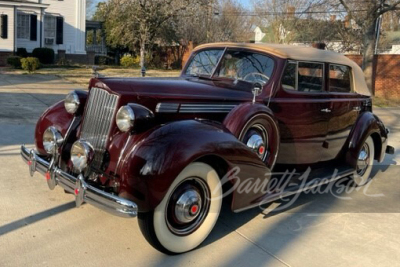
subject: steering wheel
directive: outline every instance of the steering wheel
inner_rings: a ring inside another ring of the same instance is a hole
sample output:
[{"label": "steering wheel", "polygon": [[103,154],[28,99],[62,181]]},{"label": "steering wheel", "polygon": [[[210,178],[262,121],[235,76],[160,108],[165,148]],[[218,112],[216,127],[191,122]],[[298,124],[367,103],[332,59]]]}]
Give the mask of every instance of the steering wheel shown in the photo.
[{"label": "steering wheel", "polygon": [[[254,72],[246,74],[243,78],[244,81],[255,82],[259,82],[263,84],[266,84],[269,80],[270,78],[266,75],[262,73]],[[249,77],[253,77],[255,79],[248,79]],[[262,78],[257,78],[257,76],[259,76]]]}]

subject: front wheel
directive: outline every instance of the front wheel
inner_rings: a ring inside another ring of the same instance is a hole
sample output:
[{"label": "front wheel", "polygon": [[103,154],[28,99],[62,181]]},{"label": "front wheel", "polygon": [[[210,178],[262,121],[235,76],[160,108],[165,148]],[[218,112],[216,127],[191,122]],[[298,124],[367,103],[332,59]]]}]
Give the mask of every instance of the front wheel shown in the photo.
[{"label": "front wheel", "polygon": [[357,187],[362,186],[368,183],[371,178],[370,175],[372,170],[375,150],[374,148],[374,144],[373,139],[369,136],[364,143],[360,150],[358,154],[357,166],[351,178],[351,185]]},{"label": "front wheel", "polygon": [[220,212],[222,201],[222,189],[219,177],[215,170],[210,166],[203,163],[197,162],[189,165],[181,172],[171,185],[167,193],[160,204],[156,207],[154,211],[146,213],[139,213],[138,219],[140,228],[147,241],[155,248],[163,253],[172,254],[187,252],[195,248],[202,243],[212,230],[218,218]]}]

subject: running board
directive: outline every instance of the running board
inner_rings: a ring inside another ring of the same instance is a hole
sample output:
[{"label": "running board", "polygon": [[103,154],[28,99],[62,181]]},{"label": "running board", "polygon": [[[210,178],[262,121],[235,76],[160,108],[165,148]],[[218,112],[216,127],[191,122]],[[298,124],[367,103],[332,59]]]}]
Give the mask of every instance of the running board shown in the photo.
[{"label": "running board", "polygon": [[353,174],[353,171],[346,171],[339,174],[338,174],[334,177],[330,179],[322,178],[320,182],[315,184],[315,180],[312,180],[306,184],[303,188],[298,188],[294,190],[283,191],[282,193],[275,193],[267,196],[259,202],[253,204],[249,206],[239,209],[232,211],[236,213],[249,209],[256,207],[261,203],[265,204],[268,203],[276,201],[280,199],[284,198],[300,193],[304,191],[309,190],[322,185],[328,184]]}]

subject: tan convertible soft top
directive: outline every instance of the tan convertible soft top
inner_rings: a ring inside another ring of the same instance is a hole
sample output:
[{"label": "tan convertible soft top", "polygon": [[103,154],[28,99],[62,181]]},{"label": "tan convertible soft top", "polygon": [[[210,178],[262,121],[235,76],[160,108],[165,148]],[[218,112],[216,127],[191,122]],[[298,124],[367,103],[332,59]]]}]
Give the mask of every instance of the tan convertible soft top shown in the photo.
[{"label": "tan convertible soft top", "polygon": [[272,44],[236,43],[231,43],[228,42],[224,43],[213,43],[196,46],[195,51],[200,49],[216,47],[226,48],[224,47],[233,48],[245,48],[268,53],[282,58],[305,61],[325,62],[343,65],[346,65],[352,68],[353,74],[353,87],[355,92],[363,95],[370,96],[370,92],[367,87],[364,74],[361,68],[353,61],[341,54],[332,51],[322,50],[310,47],[297,46],[277,44]]}]

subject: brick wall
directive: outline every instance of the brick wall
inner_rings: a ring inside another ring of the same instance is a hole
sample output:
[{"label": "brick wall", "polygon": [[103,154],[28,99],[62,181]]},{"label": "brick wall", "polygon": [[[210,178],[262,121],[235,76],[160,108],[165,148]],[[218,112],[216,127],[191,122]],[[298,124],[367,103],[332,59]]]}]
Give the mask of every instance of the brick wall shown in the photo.
[{"label": "brick wall", "polygon": [[0,52],[0,66],[6,66],[7,62],[7,59],[8,57],[13,55],[13,53],[11,52]]},{"label": "brick wall", "polygon": [[183,56],[182,61],[182,67],[184,67],[190,56],[190,55],[194,48],[193,42],[190,41],[188,46]]},{"label": "brick wall", "polygon": [[[375,77],[375,95],[380,97],[400,99],[400,55],[377,55],[374,59],[375,69],[376,73],[374,79]],[[362,60],[362,55],[347,55],[347,57],[351,59],[361,66]]]}]

